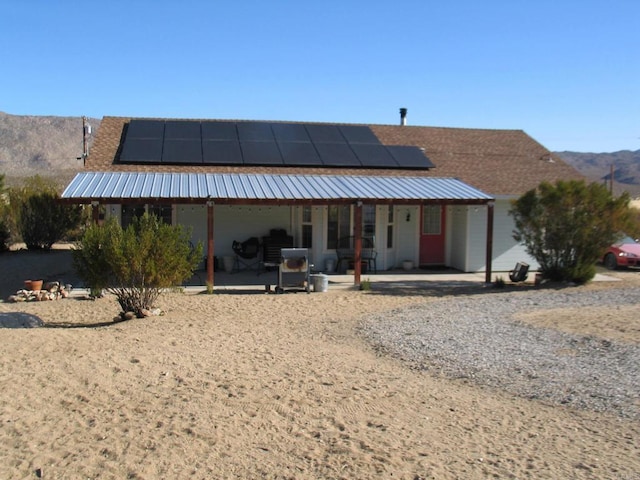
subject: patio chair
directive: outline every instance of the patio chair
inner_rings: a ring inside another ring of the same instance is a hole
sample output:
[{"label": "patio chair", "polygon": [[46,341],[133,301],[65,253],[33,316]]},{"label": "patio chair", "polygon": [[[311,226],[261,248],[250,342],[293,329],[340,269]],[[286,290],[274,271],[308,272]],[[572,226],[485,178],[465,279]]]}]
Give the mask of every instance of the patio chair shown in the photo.
[{"label": "patio chair", "polygon": [[260,240],[256,237],[251,237],[243,242],[233,241],[232,248],[235,254],[235,261],[236,269],[240,270],[241,266],[247,269],[253,269],[254,266],[257,271],[260,264],[260,260],[259,256],[260,252]]},{"label": "patio chair", "polygon": [[[339,273],[342,267],[344,269],[349,268],[349,266],[353,264],[355,255],[354,248],[355,238],[351,236],[340,238],[336,249],[336,253],[338,258],[336,269]],[[361,260],[366,266],[368,270],[377,273],[377,252],[375,249],[373,237],[362,237]]]},{"label": "patio chair", "polygon": [[509,272],[509,277],[511,281],[515,283],[519,282],[523,282],[527,279],[529,266],[527,263],[522,262],[518,262],[513,270]]}]

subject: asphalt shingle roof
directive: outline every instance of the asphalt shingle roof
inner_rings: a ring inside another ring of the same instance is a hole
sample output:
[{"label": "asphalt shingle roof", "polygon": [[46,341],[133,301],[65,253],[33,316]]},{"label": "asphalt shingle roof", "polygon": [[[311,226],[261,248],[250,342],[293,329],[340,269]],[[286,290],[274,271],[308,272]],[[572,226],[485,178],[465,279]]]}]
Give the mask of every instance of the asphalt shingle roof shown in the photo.
[{"label": "asphalt shingle roof", "polygon": [[269,167],[157,165],[127,165],[117,163],[125,125],[131,119],[122,117],[104,117],[85,165],[86,171],[133,172],[201,173],[238,173],[334,175],[419,176],[456,178],[478,189],[495,196],[508,196],[519,195],[535,187],[542,181],[554,182],[558,180],[579,179],[583,176],[521,130],[506,130],[474,129],[389,125],[367,125],[384,145],[408,145],[423,148],[426,155],[436,167],[427,171],[407,170]]}]

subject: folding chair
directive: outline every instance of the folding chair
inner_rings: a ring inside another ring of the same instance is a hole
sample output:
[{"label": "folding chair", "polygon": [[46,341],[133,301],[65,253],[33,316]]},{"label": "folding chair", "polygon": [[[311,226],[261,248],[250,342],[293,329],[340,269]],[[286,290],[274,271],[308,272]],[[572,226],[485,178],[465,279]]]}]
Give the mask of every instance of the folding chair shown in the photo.
[{"label": "folding chair", "polygon": [[235,262],[237,270],[240,270],[242,265],[246,269],[251,269],[255,266],[256,271],[259,267],[260,263],[259,253],[260,255],[260,243],[258,237],[252,237],[243,242],[233,241],[232,248],[235,254]]}]

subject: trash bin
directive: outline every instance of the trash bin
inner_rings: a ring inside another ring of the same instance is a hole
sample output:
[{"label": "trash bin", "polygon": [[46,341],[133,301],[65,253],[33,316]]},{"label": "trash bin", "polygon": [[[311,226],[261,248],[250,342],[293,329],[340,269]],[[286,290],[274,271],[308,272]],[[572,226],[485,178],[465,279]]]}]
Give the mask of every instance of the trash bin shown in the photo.
[{"label": "trash bin", "polygon": [[335,259],[331,258],[332,259],[326,259],[325,262],[325,271],[330,273],[334,271],[335,267]]},{"label": "trash bin", "polygon": [[328,292],[328,276],[324,274],[315,274],[311,275],[313,286],[314,292]]},{"label": "trash bin", "polygon": [[224,270],[228,273],[232,273],[233,271],[235,259],[233,256],[223,256],[223,260]]}]

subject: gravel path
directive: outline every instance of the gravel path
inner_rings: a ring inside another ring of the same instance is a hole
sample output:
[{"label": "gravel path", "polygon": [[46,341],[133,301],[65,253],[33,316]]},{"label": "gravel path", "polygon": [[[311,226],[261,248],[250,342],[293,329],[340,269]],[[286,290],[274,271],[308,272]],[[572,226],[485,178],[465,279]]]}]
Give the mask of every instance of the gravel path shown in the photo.
[{"label": "gravel path", "polygon": [[362,333],[378,350],[409,362],[416,367],[452,378],[465,378],[482,385],[501,389],[519,396],[596,411],[608,411],[627,418],[640,419],[640,345],[613,342],[590,336],[575,335],[524,324],[513,319],[515,313],[541,309],[640,304],[640,287],[576,292],[569,290],[490,293],[438,300],[368,317],[361,324]]}]

